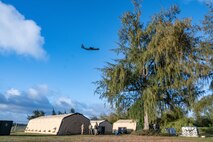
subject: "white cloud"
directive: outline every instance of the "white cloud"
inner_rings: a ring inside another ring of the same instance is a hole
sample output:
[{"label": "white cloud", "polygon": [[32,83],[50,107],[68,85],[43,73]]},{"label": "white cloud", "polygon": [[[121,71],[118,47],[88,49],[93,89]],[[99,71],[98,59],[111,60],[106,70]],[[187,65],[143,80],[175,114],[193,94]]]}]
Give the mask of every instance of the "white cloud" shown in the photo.
[{"label": "white cloud", "polygon": [[0,104],[0,110],[4,109],[2,110],[4,110],[8,108],[9,107],[5,104]]},{"label": "white cloud", "polygon": [[[57,113],[59,111],[64,112],[65,110],[68,114],[69,113],[71,108],[74,108],[76,112],[82,113],[83,114],[88,117],[97,116],[104,113],[106,114],[112,111],[110,109],[107,105],[105,108],[104,104],[99,103],[97,104],[93,104],[86,102],[81,102],[71,99],[71,97],[58,94],[58,92],[56,96],[55,92],[50,90],[48,86],[49,85],[43,84],[42,85],[38,85],[33,87],[28,88],[27,90],[21,91],[18,89],[12,88],[5,91],[5,93],[0,93],[0,119],[11,119],[18,122],[23,121],[27,122],[27,118],[26,116],[31,114],[33,110],[40,109],[38,110],[43,110],[47,115],[51,114],[53,107]],[[53,94],[54,98],[50,99]]]},{"label": "white cloud", "polygon": [[39,97],[39,93],[36,89],[32,88],[29,88],[28,93],[27,93],[30,98],[35,99],[38,97]]},{"label": "white cloud", "polygon": [[44,84],[40,84],[42,85],[38,85],[37,88],[38,90],[44,94],[46,94],[50,91],[48,85]]},{"label": "white cloud", "polygon": [[48,85],[44,84],[40,84],[42,85],[38,85],[30,88],[26,91],[27,96],[32,99],[35,100],[41,100],[48,97],[49,96],[51,92],[48,87]]},{"label": "white cloud", "polygon": [[[49,92],[47,92],[40,88],[41,85],[29,88],[27,91],[21,91],[17,89],[12,88],[8,90],[1,94],[0,92],[0,119],[7,119],[5,118],[11,119],[17,121],[21,121],[25,120],[26,122],[27,118],[26,115],[30,115],[31,114],[33,110],[38,109],[42,110],[46,112],[50,112],[52,109],[52,105],[46,95],[44,94]],[[15,118],[11,116],[17,116],[14,114],[16,114],[23,117],[17,117]],[[5,115],[6,113],[7,111],[7,115]]]},{"label": "white cloud", "polygon": [[63,108],[71,107],[69,108],[71,109],[73,107],[75,107],[75,105],[72,100],[68,97],[63,96],[58,98],[57,99],[55,103],[58,107]]},{"label": "white cloud", "polygon": [[19,90],[12,88],[6,91],[6,95],[7,97],[16,96],[20,96],[21,94],[21,92]]},{"label": "white cloud", "polygon": [[104,104],[98,103],[97,104],[85,103],[73,100],[70,97],[66,96],[62,96],[54,99],[56,100],[52,102],[52,104],[57,113],[57,111],[62,111],[62,113],[65,109],[67,113],[68,112],[69,112],[71,108],[74,108],[76,112],[82,113],[83,114],[88,117],[97,116],[104,113],[106,114],[110,112],[111,112],[111,110],[109,106],[105,106]]},{"label": "white cloud", "polygon": [[13,123],[27,123],[27,120],[26,119],[28,115],[27,114],[23,114],[18,112],[13,112],[8,111],[4,112],[0,112],[0,120],[11,120],[15,122]]},{"label": "white cloud", "polygon": [[46,58],[46,54],[43,48],[42,47],[44,43],[44,39],[41,35],[41,28],[32,20],[28,20],[18,11],[13,6],[5,4],[4,3],[0,1],[0,52],[3,53],[15,53],[19,55],[29,56],[33,57],[37,59],[42,59]]}]

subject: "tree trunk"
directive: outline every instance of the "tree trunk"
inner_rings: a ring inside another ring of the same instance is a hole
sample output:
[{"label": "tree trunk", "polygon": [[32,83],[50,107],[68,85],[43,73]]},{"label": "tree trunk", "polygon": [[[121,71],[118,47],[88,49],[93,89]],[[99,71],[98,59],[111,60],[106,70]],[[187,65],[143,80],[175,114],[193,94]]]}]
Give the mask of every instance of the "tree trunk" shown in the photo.
[{"label": "tree trunk", "polygon": [[148,117],[148,113],[149,112],[145,111],[144,120],[144,130],[149,130],[149,124]]}]

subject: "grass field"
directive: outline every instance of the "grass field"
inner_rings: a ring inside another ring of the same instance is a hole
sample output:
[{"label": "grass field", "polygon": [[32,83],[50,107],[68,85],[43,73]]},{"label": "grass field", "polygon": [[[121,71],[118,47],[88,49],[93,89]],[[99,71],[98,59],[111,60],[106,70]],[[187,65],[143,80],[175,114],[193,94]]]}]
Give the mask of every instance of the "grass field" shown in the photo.
[{"label": "grass field", "polygon": [[86,135],[79,135],[63,136],[59,136],[39,135],[32,135],[21,133],[13,133],[9,136],[0,136],[0,142],[213,142],[213,137],[201,138],[195,138],[175,137],[161,137],[155,136],[157,137],[151,136],[145,136],[127,135],[122,135],[118,136],[112,135],[100,135],[96,136]]},{"label": "grass field", "polygon": [[18,129],[16,132],[12,132],[10,136],[0,136],[0,142],[213,142],[213,127],[203,127],[198,129],[201,135],[204,135],[208,137],[204,138],[193,138],[179,137],[159,136],[148,136],[128,135],[121,135],[117,136],[113,135],[100,135],[96,136],[90,135],[81,135],[61,136],[44,135],[34,134],[25,134],[22,129]]}]

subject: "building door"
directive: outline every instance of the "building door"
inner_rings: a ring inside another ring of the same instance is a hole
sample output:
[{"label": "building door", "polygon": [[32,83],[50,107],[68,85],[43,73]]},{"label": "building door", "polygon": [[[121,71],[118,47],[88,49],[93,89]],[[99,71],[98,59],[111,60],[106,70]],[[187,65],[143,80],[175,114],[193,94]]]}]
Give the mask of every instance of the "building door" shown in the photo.
[{"label": "building door", "polygon": [[105,126],[99,126],[98,129],[99,134],[105,134]]}]

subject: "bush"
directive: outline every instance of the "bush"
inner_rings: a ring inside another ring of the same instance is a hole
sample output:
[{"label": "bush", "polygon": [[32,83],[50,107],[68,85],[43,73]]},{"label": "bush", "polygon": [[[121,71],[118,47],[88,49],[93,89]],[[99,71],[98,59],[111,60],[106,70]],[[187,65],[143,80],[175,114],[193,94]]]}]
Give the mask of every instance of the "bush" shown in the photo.
[{"label": "bush", "polygon": [[137,135],[150,136],[159,136],[160,135],[160,131],[157,131],[152,129],[148,130],[144,130],[140,129],[140,130],[135,131],[130,134]]},{"label": "bush", "polygon": [[193,120],[192,120],[188,118],[181,118],[183,119],[179,119],[175,121],[167,123],[167,124],[161,127],[161,132],[163,133],[167,133],[165,129],[168,128],[175,128],[176,129],[176,133],[181,133],[181,127],[186,126],[193,126]]},{"label": "bush", "polygon": [[195,126],[200,127],[211,127],[213,124],[210,118],[204,116],[200,116],[199,118],[198,116],[195,122]]},{"label": "bush", "polygon": [[199,133],[201,135],[210,136],[208,137],[213,137],[213,127],[198,127]]}]

